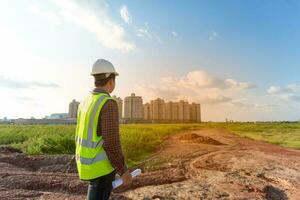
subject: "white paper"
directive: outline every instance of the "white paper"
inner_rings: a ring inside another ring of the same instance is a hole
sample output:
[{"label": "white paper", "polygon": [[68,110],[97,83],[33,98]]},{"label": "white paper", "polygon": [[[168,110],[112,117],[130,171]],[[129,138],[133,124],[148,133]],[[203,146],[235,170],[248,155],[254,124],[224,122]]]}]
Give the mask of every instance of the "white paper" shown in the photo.
[{"label": "white paper", "polygon": [[[113,189],[114,188],[116,188],[123,184],[123,180],[120,178],[115,180],[112,182]],[[135,170],[130,173],[132,177],[135,177],[141,174],[142,170],[141,172],[141,169],[137,169]]]}]

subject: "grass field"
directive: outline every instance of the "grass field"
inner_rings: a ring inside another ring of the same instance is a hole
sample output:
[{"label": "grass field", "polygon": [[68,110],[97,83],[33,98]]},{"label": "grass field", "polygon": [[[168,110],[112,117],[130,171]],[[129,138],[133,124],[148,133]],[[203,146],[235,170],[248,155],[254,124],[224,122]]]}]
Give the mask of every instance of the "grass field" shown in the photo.
[{"label": "grass field", "polygon": [[300,149],[300,123],[255,123],[257,124],[251,123],[233,123],[227,125],[226,128],[236,134],[243,137],[247,137],[252,139],[264,141],[285,147],[295,148],[296,149]]},{"label": "grass field", "polygon": [[[300,123],[203,123],[199,124],[131,124],[121,125],[121,140],[124,152],[129,163],[134,164],[139,162],[151,154],[154,150],[158,148],[166,136],[180,132],[185,130],[207,128],[224,128],[238,135],[258,140],[261,140],[286,147],[300,149]],[[0,145],[8,145],[19,149],[28,154],[73,154],[75,150],[74,139],[75,125],[0,125]]]}]

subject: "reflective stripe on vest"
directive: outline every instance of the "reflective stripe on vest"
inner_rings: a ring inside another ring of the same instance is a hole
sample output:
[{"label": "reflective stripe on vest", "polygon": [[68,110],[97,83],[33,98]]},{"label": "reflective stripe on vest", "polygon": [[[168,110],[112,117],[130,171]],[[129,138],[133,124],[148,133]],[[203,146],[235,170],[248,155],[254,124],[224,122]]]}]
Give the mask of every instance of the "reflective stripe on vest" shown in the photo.
[{"label": "reflective stripe on vest", "polygon": [[105,152],[103,152],[97,155],[93,158],[87,158],[80,156],[80,161],[81,163],[86,165],[90,165],[103,160],[107,159],[107,156]]},{"label": "reflective stripe on vest", "polygon": [[92,141],[93,135],[94,124],[96,113],[98,109],[98,108],[102,102],[105,98],[109,97],[108,95],[104,95],[100,97],[97,101],[94,106],[94,109],[92,110],[91,117],[89,122],[88,131],[88,139],[86,140],[91,141]]},{"label": "reflective stripe on vest", "polygon": [[92,148],[101,147],[103,145],[104,141],[102,140],[98,142],[89,141],[81,138],[78,135],[77,137],[76,135],[75,140],[77,144],[87,148]]}]

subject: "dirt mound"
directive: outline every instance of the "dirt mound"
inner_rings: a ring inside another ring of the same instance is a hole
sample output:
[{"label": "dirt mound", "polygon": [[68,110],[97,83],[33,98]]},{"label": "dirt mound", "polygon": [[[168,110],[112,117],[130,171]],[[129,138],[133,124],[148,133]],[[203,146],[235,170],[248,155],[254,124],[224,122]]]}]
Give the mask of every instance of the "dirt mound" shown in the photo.
[{"label": "dirt mound", "polygon": [[[185,175],[185,173],[182,169],[174,168],[171,168],[167,169],[159,170],[155,171],[146,173],[139,176],[135,178],[133,184],[132,184],[130,189],[132,189],[140,187],[154,185],[158,185],[169,184],[183,181],[187,179]],[[122,192],[127,189],[125,188],[119,188],[121,189],[116,189],[115,192]]]},{"label": "dirt mound", "polygon": [[22,153],[14,153],[15,149],[5,148],[5,153],[1,152],[0,155],[0,163],[6,163],[16,167],[25,169],[29,171],[36,172],[67,172],[72,173],[76,172],[76,167],[75,162],[71,162],[73,160],[71,155],[60,155],[46,156],[42,155],[32,156],[28,156]]},{"label": "dirt mound", "polygon": [[186,141],[191,141],[197,143],[207,144],[216,145],[222,145],[224,144],[220,142],[209,137],[203,136],[201,136],[195,133],[188,133],[190,134],[185,134],[179,137],[179,140]]}]

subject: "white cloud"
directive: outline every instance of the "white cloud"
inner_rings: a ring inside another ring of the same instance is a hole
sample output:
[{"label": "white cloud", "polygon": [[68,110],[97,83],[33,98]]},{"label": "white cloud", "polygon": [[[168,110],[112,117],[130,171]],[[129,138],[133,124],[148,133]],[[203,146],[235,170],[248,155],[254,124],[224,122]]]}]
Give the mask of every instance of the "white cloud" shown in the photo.
[{"label": "white cloud", "polygon": [[198,100],[202,103],[211,104],[215,104],[229,102],[233,99],[232,98],[224,96],[218,93],[211,93],[213,94],[208,94],[201,99]]},{"label": "white cloud", "polygon": [[141,29],[137,29],[137,35],[138,37],[152,39],[153,38],[152,34],[147,30],[149,29],[145,29],[139,28]]},{"label": "white cloud", "polygon": [[285,87],[275,86],[270,86],[267,91],[268,94],[273,95],[278,95],[289,94],[293,94],[299,92],[300,92],[300,85],[295,84],[291,84]]},{"label": "white cloud", "polygon": [[192,71],[187,73],[187,75],[180,77],[162,77],[163,82],[172,83],[178,86],[178,87],[187,88],[192,88],[196,89],[203,88],[209,88],[224,89],[228,88],[235,89],[242,89],[240,90],[253,88],[255,85],[251,83],[243,82],[239,82],[233,79],[226,79],[215,77],[207,73],[206,71],[202,70],[198,70],[196,71]]},{"label": "white cloud", "polygon": [[295,84],[291,84],[285,87],[275,86],[270,86],[267,91],[268,94],[274,96],[272,97],[277,97],[282,100],[293,102],[300,102],[300,95],[299,97],[300,89],[300,85]]},{"label": "white cloud", "polygon": [[225,82],[225,84],[229,86],[230,87],[235,87],[235,88],[243,90],[244,89],[250,89],[256,87],[255,84],[247,82],[239,82],[233,79],[226,79]]},{"label": "white cloud", "polygon": [[218,37],[219,35],[218,36],[217,32],[213,31],[212,30],[208,37],[209,40],[211,41]]},{"label": "white cloud", "polygon": [[62,20],[60,16],[55,12],[49,11],[43,11],[36,5],[30,5],[28,8],[29,12],[41,18],[47,19],[46,20],[50,23],[51,23],[55,25],[60,25],[62,24]]},{"label": "white cloud", "polygon": [[126,5],[123,5],[120,9],[120,14],[125,23],[130,24],[132,23],[132,19],[130,14],[128,10]]},{"label": "white cloud", "polygon": [[247,99],[234,99],[236,100],[232,100],[230,103],[235,106],[243,108],[250,108],[259,109],[261,112],[261,109],[269,108],[273,109],[271,108],[277,108],[281,106],[279,104],[269,103],[251,103],[247,102]]},{"label": "white cloud", "polygon": [[102,45],[107,48],[120,50],[126,52],[133,50],[135,47],[134,43],[126,39],[126,34],[122,26],[118,24],[112,20],[107,12],[107,7],[104,0],[102,7],[97,7],[98,11],[93,8],[89,7],[84,3],[79,3],[78,1],[66,0],[52,0],[52,1],[58,10],[54,11],[41,11],[38,7],[34,6],[30,6],[30,11],[35,14],[44,18],[53,23],[59,24],[61,21],[75,24],[95,36],[96,40]]},{"label": "white cloud", "polygon": [[144,28],[137,28],[135,27],[137,33],[136,34],[137,36],[146,40],[150,40],[155,39],[157,42],[162,43],[162,41],[159,35],[152,31],[150,31],[150,28],[148,23],[146,21]]},{"label": "white cloud", "polygon": [[155,33],[153,33],[154,38],[158,41],[156,42],[162,43],[162,41],[159,35]]},{"label": "white cloud", "polygon": [[300,96],[295,94],[292,94],[288,95],[282,95],[281,98],[282,98],[289,101],[300,103]]},{"label": "white cloud", "polygon": [[277,94],[281,92],[281,88],[277,86],[271,86],[267,91],[268,94]]},{"label": "white cloud", "polygon": [[[66,112],[69,101],[75,98],[80,99],[86,91],[89,91],[89,69],[77,67],[76,63],[68,64],[66,63],[62,65],[49,60],[35,55],[28,46],[27,47],[18,33],[14,30],[2,24],[0,27],[0,52],[1,56],[0,65],[0,69],[1,73],[0,78],[0,93],[4,94],[0,100],[0,118],[6,116],[10,118],[21,117],[29,117],[33,116],[38,117],[42,117],[53,112]],[[71,70],[72,72],[72,76],[66,76]],[[75,79],[80,80],[78,83],[74,82]],[[82,76],[82,74],[87,74],[87,76]]]},{"label": "white cloud", "polygon": [[235,106],[248,108],[252,108],[255,107],[253,108],[257,107],[257,104],[246,103],[238,100],[235,100],[230,103]]},{"label": "white cloud", "polygon": [[8,78],[1,76],[0,77],[0,87],[3,87],[15,89],[21,89],[34,88],[39,87],[44,88],[48,88],[59,87],[57,84],[53,83],[48,83],[36,81],[32,81],[16,80]]},{"label": "white cloud", "polygon": [[178,33],[174,31],[172,31],[171,34],[175,37],[179,36],[178,35]]},{"label": "white cloud", "polygon": [[168,100],[174,100],[178,99],[181,95],[179,90],[178,89],[174,87],[170,87],[166,85],[156,86],[158,85],[153,85],[149,84],[151,85],[137,85],[136,88],[137,91],[145,97],[149,99],[155,99],[159,97]]},{"label": "white cloud", "polygon": [[176,40],[177,42],[178,38],[178,33],[174,31],[172,31],[171,34],[173,36],[174,40]]},{"label": "white cloud", "polygon": [[143,96],[147,96],[149,99],[147,100],[154,99],[160,97],[169,100],[179,100],[181,99],[198,102],[206,104],[217,104],[231,102],[234,96],[240,93],[238,92],[244,90],[254,87],[254,84],[236,81],[237,80],[216,77],[211,75],[205,71],[201,70],[188,72],[186,75],[179,77],[173,76],[161,77],[160,81],[157,81],[157,84],[146,85],[142,85],[136,86],[137,91]]},{"label": "white cloud", "polygon": [[294,84],[290,84],[287,86],[287,90],[288,89],[291,91],[296,92],[300,92],[300,85]]}]

